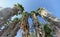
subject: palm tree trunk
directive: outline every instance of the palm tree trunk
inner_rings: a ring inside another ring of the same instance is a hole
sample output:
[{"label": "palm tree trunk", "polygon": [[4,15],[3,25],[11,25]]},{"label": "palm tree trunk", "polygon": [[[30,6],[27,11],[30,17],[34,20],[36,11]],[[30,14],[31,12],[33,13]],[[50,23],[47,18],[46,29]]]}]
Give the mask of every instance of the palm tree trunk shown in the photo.
[{"label": "palm tree trunk", "polygon": [[20,25],[20,29],[22,29],[23,30],[22,35],[22,37],[29,37],[29,30],[28,19],[28,15],[26,14],[25,13],[22,17],[21,24]]},{"label": "palm tree trunk", "polygon": [[19,29],[20,22],[18,23],[17,23],[15,27],[11,32],[11,34],[7,37],[15,37],[17,33],[17,32]]},{"label": "palm tree trunk", "polygon": [[43,37],[44,36],[44,32],[43,34],[41,27],[42,29],[42,24],[38,22],[36,14],[32,12],[31,15],[31,17],[33,21],[33,25],[35,29],[36,33],[36,37]]},{"label": "palm tree trunk", "polygon": [[2,35],[4,31],[9,27],[7,25],[5,28],[0,31],[0,37]]},{"label": "palm tree trunk", "polygon": [[11,34],[11,32],[15,27],[18,21],[16,22],[17,21],[10,23],[8,27],[9,28],[4,29],[3,34],[2,32],[1,37],[6,37]]}]

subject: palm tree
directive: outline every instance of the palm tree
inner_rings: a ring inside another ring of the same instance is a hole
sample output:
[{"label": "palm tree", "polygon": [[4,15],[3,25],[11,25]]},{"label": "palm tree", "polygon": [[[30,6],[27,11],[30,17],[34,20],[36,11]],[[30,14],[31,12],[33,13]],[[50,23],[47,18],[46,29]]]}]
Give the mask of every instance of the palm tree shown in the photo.
[{"label": "palm tree", "polygon": [[28,20],[29,14],[27,12],[23,12],[25,13],[22,13],[21,24],[20,25],[20,29],[22,29],[23,30],[22,37],[29,37],[29,27]]},{"label": "palm tree", "polygon": [[[30,28],[28,21],[29,15],[31,19],[32,18],[34,28],[36,33],[36,37],[52,37],[52,35],[50,34],[52,30],[52,29],[56,28],[57,29],[60,28],[60,21],[55,17],[48,13],[47,10],[43,9],[45,8],[40,8],[35,12],[36,11],[31,11],[31,13],[26,12],[22,12],[24,11],[24,7],[20,4],[18,3],[16,4],[15,4],[13,8],[4,8],[4,9],[0,11],[0,27],[4,26],[4,24],[9,20],[7,19],[11,19],[11,17],[17,14],[18,16],[18,13],[22,15],[22,17],[20,19],[16,18],[12,21],[8,23],[7,24],[5,28],[0,31],[0,37],[15,37],[15,35],[16,35],[18,30],[20,29],[24,32],[22,32],[22,37],[30,37],[29,30],[29,26]],[[44,20],[49,24],[45,25],[39,22],[38,21],[37,17],[38,15],[44,19]],[[57,27],[58,27],[59,28],[57,28]],[[50,28],[51,28],[51,29],[50,30]],[[57,30],[57,32],[58,32],[58,31]],[[32,36],[33,36],[33,35],[32,34]]]},{"label": "palm tree", "polygon": [[5,8],[0,11],[0,26],[7,22],[7,18],[8,19],[15,15],[16,14],[18,14],[18,10],[19,11],[23,12],[24,8],[23,9],[22,5],[18,4],[15,4],[13,8]]},{"label": "palm tree", "polygon": [[[12,37],[15,36],[15,35],[18,29],[18,27],[16,25],[20,21],[16,18],[12,21],[12,23],[9,23],[7,27],[4,28],[2,31],[0,31],[0,35],[1,37]],[[6,8],[1,11],[5,11],[5,9],[7,9],[7,11],[10,11],[10,12],[8,12],[9,14],[6,15],[6,16],[4,16],[6,18],[0,19],[1,23],[0,23],[1,25],[4,24],[7,21],[7,19],[14,15],[18,13],[18,11],[23,12],[24,8],[22,7],[22,5],[19,4],[15,4],[14,7],[11,9],[10,8]],[[12,13],[10,14],[10,13]],[[2,15],[0,14],[2,16]],[[2,23],[2,22],[4,22]],[[12,31],[12,30],[14,30]],[[15,12],[14,11],[15,11]],[[2,12],[1,12],[2,13]],[[4,13],[4,12],[3,13]],[[7,13],[7,12],[6,12]],[[2,21],[1,20],[2,20]],[[15,32],[14,31],[15,31]],[[12,32],[13,32],[13,33]]]},{"label": "palm tree", "polygon": [[44,35],[42,30],[41,27],[42,29],[42,24],[38,22],[37,15],[38,14],[34,11],[31,11],[31,17],[33,21],[33,25],[35,29],[36,35],[36,37],[44,37],[42,36]]},{"label": "palm tree", "polygon": [[60,23],[59,19],[55,17],[50,14],[49,14],[47,10],[43,8],[39,8],[37,11],[37,12],[43,19],[49,23],[51,28],[53,28],[53,29],[55,32],[57,28],[57,32],[56,35],[59,31],[60,25]]},{"label": "palm tree", "polygon": [[48,11],[43,8],[39,8],[37,11],[40,16],[48,22],[49,22],[58,27],[59,29],[60,27],[60,23],[59,19],[55,17],[48,13]]}]

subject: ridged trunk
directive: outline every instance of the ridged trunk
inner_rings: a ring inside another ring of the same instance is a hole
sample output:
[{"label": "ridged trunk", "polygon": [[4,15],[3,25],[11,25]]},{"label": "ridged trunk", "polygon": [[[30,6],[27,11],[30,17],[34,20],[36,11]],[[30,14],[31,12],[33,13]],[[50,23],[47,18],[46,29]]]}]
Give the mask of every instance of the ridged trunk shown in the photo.
[{"label": "ridged trunk", "polygon": [[43,26],[40,22],[39,24],[36,14],[32,12],[31,15],[31,16],[33,23],[34,28],[36,33],[36,37],[44,37],[45,34],[42,27]]},{"label": "ridged trunk", "polygon": [[20,22],[18,22],[15,27],[11,32],[11,34],[7,37],[15,37],[17,33],[17,32],[19,29]]},{"label": "ridged trunk", "polygon": [[11,34],[12,30],[17,26],[15,25],[19,22],[17,21],[13,21],[15,22],[10,23],[6,29],[4,29],[4,30],[0,37],[7,37]]},{"label": "ridged trunk", "polygon": [[0,37],[2,35],[4,31],[9,27],[7,25],[5,28],[0,31]]},{"label": "ridged trunk", "polygon": [[28,16],[25,12],[23,16],[22,14],[21,24],[20,25],[20,29],[24,30],[23,31],[22,33],[22,37],[29,37],[29,27],[28,20]]}]

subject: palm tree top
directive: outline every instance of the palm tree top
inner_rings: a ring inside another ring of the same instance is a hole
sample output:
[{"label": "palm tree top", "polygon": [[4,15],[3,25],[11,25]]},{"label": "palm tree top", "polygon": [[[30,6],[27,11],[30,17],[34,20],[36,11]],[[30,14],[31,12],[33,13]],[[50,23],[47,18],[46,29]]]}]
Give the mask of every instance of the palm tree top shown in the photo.
[{"label": "palm tree top", "polygon": [[34,13],[37,17],[38,13],[35,11],[31,11],[30,15],[31,13],[33,15]]},{"label": "palm tree top", "polygon": [[32,14],[37,13],[35,11],[31,11]]},{"label": "palm tree top", "polygon": [[45,10],[45,8],[38,8],[37,11]]},{"label": "palm tree top", "polygon": [[13,5],[15,6],[13,8],[19,9],[18,10],[23,12],[24,11],[24,7],[20,4],[18,3]]}]

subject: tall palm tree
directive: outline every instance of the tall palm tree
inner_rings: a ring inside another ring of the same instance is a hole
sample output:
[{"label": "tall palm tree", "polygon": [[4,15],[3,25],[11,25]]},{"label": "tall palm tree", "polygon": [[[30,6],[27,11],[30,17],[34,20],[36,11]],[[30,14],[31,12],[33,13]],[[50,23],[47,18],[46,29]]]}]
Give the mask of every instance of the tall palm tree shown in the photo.
[{"label": "tall palm tree", "polygon": [[43,8],[39,8],[37,11],[41,17],[47,21],[48,22],[53,23],[53,25],[58,26],[56,27],[60,28],[60,19],[57,18],[53,16],[49,13],[48,12],[48,11]]},{"label": "tall palm tree", "polygon": [[31,17],[33,21],[33,25],[35,29],[36,35],[36,37],[43,37],[44,35],[42,28],[42,24],[38,22],[37,15],[35,14],[37,14],[35,11],[31,11]]},{"label": "tall palm tree", "polygon": [[[13,15],[17,14],[19,10],[20,12],[23,12],[24,8],[22,7],[22,5],[19,4],[15,4],[13,8],[6,8],[2,10],[0,15],[1,15],[0,17],[2,18],[0,19],[0,26],[6,22],[8,18],[12,17]],[[19,20],[16,19],[13,22],[8,25],[9,26],[3,29],[2,31],[0,31],[0,35],[1,37],[10,37],[10,36],[13,37],[14,36],[14,34],[16,34],[16,31],[18,30],[18,27],[16,25],[18,23]],[[5,11],[5,14],[4,15],[1,15],[1,14],[3,14],[4,12],[3,11]],[[6,15],[5,17],[4,15]],[[1,16],[3,16],[3,18]],[[15,31],[15,33],[13,31]],[[9,13],[7,14],[7,13]],[[12,30],[14,30],[12,31]],[[12,29],[12,30],[11,29]],[[12,33],[13,32],[13,33]],[[13,34],[13,35],[12,35]]]},{"label": "tall palm tree", "polygon": [[[57,33],[59,33],[59,28],[60,28],[60,20],[59,19],[53,16],[50,13],[49,14],[47,10],[45,10],[44,8],[40,8],[37,10],[38,13],[42,18],[45,19],[45,21],[47,21],[52,27],[51,28],[53,27],[53,29],[55,29],[56,32],[56,29],[57,29]],[[56,28],[56,29],[55,29]]]},{"label": "tall palm tree", "polygon": [[13,8],[5,8],[0,11],[0,26],[4,24],[4,22],[5,24],[7,20],[13,16],[13,15],[18,14],[18,10],[19,11],[23,12],[24,8],[23,9],[22,5],[18,4],[15,4]]},{"label": "tall palm tree", "polygon": [[22,13],[21,24],[20,25],[20,29],[22,29],[23,30],[22,37],[29,37],[29,29],[28,18],[29,14],[27,12],[23,12],[25,13]]}]

